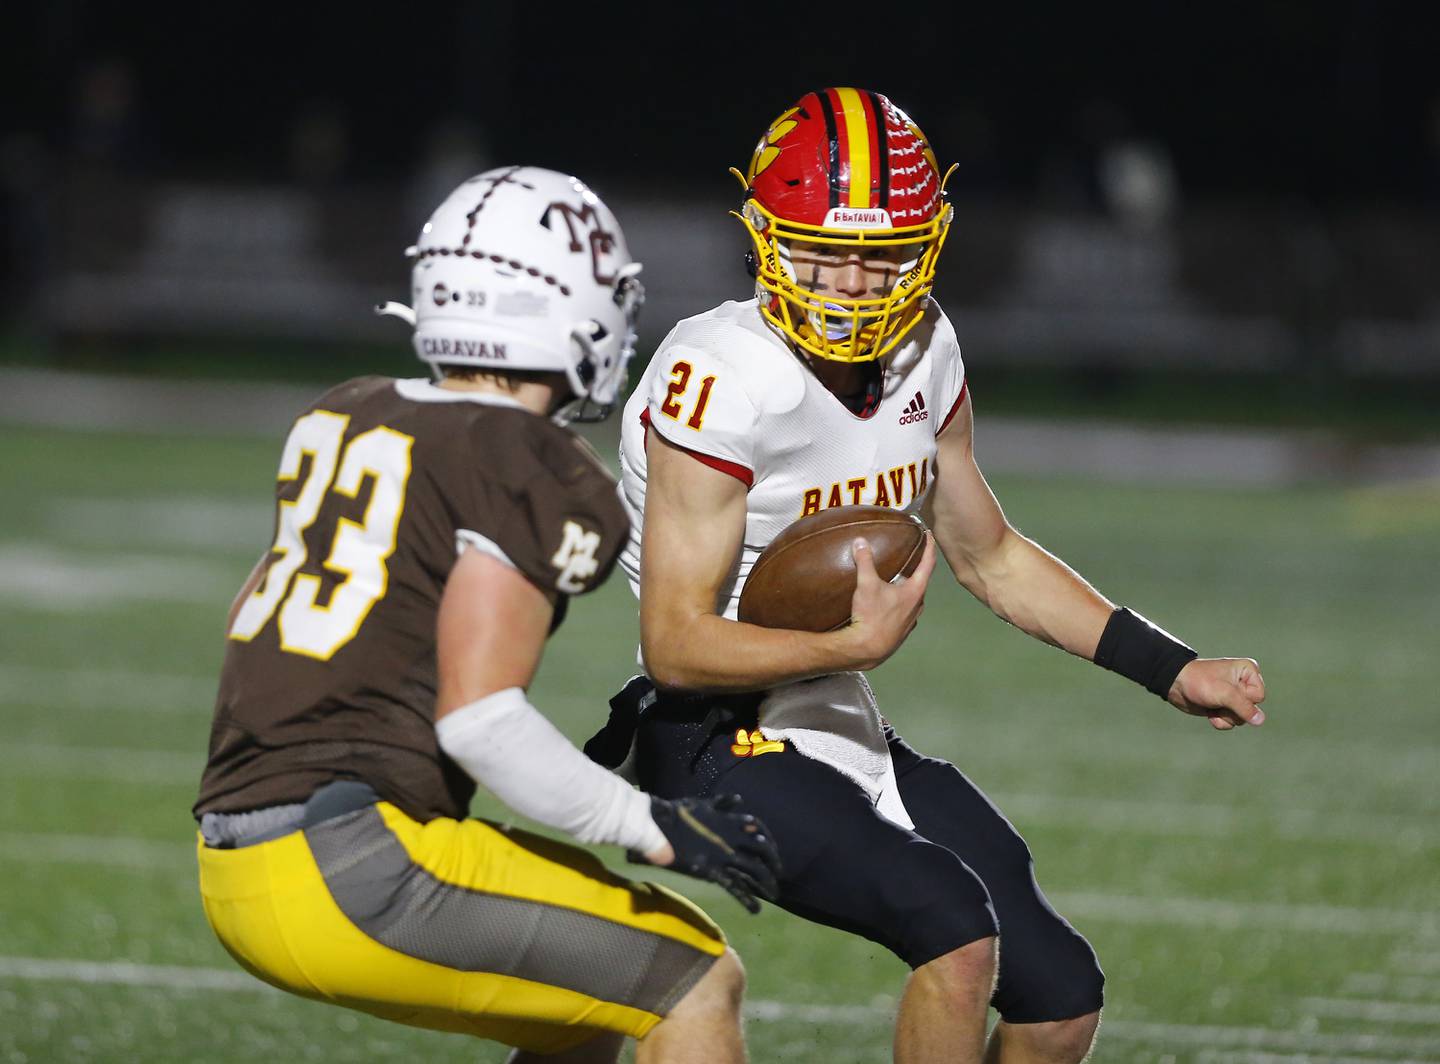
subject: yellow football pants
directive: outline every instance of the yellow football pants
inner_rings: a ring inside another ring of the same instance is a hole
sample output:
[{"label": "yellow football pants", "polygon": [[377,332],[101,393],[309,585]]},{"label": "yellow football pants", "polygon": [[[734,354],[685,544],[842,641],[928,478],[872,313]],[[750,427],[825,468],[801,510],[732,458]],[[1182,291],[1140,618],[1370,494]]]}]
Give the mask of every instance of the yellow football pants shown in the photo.
[{"label": "yellow football pants", "polygon": [[699,980],[724,949],[723,933],[702,911],[663,887],[626,880],[577,847],[478,820],[416,822],[389,803],[382,802],[274,840],[238,849],[199,848],[200,886],[207,918],[223,945],[246,970],[277,987],[407,1024],[475,1035],[541,1053],[571,1048],[606,1030],[641,1038]]}]

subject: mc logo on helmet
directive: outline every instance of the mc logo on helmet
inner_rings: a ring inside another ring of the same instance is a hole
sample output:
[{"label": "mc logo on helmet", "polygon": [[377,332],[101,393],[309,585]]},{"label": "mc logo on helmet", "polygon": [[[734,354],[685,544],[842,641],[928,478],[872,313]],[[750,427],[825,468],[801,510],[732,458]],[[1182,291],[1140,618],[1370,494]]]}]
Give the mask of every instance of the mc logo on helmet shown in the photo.
[{"label": "mc logo on helmet", "polygon": [[587,247],[591,256],[592,274],[596,283],[605,286],[613,285],[617,277],[615,257],[618,247],[615,234],[604,229],[602,220],[592,204],[584,203],[578,208],[562,200],[550,203],[542,216],[541,223],[551,229],[551,215],[558,210],[564,219],[570,240],[569,251],[582,254]]}]

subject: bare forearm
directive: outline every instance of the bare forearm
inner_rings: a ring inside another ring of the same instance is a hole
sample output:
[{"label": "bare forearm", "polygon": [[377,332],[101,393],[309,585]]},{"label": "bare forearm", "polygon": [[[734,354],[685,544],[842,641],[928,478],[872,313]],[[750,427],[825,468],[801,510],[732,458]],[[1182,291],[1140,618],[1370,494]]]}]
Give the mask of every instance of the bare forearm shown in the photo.
[{"label": "bare forearm", "polygon": [[763,628],[703,613],[686,619],[642,624],[642,648],[647,673],[660,687],[713,692],[762,690],[785,683],[864,666],[849,652],[846,632],[818,633]]},{"label": "bare forearm", "polygon": [[966,559],[953,566],[961,583],[998,616],[1035,637],[1088,660],[1092,658],[1099,638],[1114,608],[1112,604],[1066,564],[1029,539],[1011,530],[990,550],[980,557]]},{"label": "bare forearm", "polygon": [[973,458],[973,413],[967,398],[949,428],[939,436],[939,469],[928,511],[935,538],[960,583],[996,614],[1035,637],[1088,660],[1096,661],[1102,635],[1107,635],[1107,648],[1098,663],[1144,686],[1189,714],[1208,716],[1213,727],[1222,730],[1265,720],[1257,704],[1265,698],[1264,683],[1254,659],[1194,659],[1190,648],[1129,610],[1120,610],[1059,559],[1013,530]]}]

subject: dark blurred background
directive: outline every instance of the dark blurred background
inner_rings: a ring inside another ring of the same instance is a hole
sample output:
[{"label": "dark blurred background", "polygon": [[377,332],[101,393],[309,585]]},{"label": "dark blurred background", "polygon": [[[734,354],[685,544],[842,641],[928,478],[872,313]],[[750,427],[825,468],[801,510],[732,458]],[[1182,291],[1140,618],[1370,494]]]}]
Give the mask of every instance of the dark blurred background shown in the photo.
[{"label": "dark blurred background", "polygon": [[655,342],[676,319],[747,292],[730,165],[741,165],[770,119],[807,89],[857,83],[886,93],[925,129],[942,161],[959,164],[949,189],[957,212],[938,287],[980,383],[988,372],[995,395],[1146,403],[1188,397],[1215,418],[1237,382],[1265,399],[1271,416],[1342,418],[1358,400],[1372,428],[1426,428],[1440,383],[1440,21],[1432,4],[1263,0],[1242,5],[1119,4],[726,6],[437,3],[374,10],[324,5],[169,8],[63,0],[5,12],[5,108],[0,138],[4,254],[0,354],[5,361],[128,371],[162,365],[185,373],[326,376],[338,365],[405,357],[405,336],[367,308],[406,291],[405,248],[432,207],[463,177],[496,164],[531,162],[579,173],[614,205],[649,281],[645,340]]}]

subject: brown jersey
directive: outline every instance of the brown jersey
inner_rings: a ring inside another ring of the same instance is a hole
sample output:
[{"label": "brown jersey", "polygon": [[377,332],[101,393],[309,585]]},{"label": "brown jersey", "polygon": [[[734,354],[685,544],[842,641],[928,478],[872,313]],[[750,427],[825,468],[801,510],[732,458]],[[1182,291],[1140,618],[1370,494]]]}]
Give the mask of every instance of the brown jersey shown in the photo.
[{"label": "brown jersey", "polygon": [[194,812],[232,812],[304,800],[317,786],[337,778],[362,779],[416,820],[464,816],[475,785],[438,747],[434,726],[437,612],[446,579],[460,551],[470,545],[504,559],[563,606],[566,596],[591,590],[605,580],[629,532],[613,479],[587,444],[572,432],[504,400],[441,389],[427,382],[366,377],[334,387],[297,420],[285,445],[277,486],[277,531],[261,582],[241,606],[229,632],[205,771]]}]

